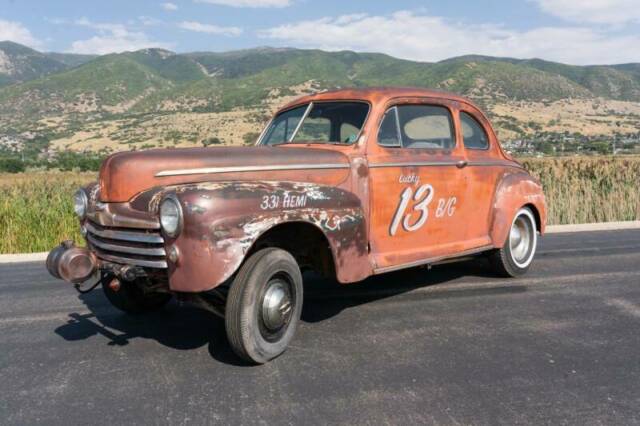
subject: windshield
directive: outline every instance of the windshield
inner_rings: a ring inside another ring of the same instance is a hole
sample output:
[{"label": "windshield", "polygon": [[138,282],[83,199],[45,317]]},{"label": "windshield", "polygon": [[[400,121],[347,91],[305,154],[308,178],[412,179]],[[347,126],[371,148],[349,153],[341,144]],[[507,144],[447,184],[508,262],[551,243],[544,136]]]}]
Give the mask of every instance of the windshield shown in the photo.
[{"label": "windshield", "polygon": [[276,116],[270,124],[261,141],[261,145],[275,145],[285,143],[301,143],[305,142],[322,143],[339,143],[350,144],[356,141],[369,111],[369,105],[362,102],[320,102],[305,105],[286,111]]}]

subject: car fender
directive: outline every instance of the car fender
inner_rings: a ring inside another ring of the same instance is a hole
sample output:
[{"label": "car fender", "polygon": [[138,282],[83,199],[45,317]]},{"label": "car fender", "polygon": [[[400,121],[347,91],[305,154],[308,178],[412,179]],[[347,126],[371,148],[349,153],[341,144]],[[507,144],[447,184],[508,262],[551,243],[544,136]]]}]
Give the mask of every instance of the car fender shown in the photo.
[{"label": "car fender", "polygon": [[535,209],[534,213],[539,218],[540,224],[538,231],[542,234],[545,230],[546,222],[546,203],[540,182],[524,170],[506,172],[498,181],[494,197],[493,208],[491,220],[490,235],[493,242],[494,246],[499,248],[503,246],[506,240],[512,224],[515,215],[519,209],[525,206],[531,206]]},{"label": "car fender", "polygon": [[369,261],[365,218],[359,198],[353,193],[336,187],[307,183],[261,181],[257,182],[222,182],[181,185],[167,188],[154,197],[156,203],[169,193],[173,193],[180,201],[183,211],[183,230],[175,240],[166,239],[167,254],[174,250],[178,252],[178,262],[169,262],[170,288],[175,291],[195,292],[209,290],[223,283],[236,272],[255,243],[263,234],[276,226],[286,223],[308,223],[320,230],[329,242],[338,281],[345,283],[361,280],[371,274],[371,265]]}]

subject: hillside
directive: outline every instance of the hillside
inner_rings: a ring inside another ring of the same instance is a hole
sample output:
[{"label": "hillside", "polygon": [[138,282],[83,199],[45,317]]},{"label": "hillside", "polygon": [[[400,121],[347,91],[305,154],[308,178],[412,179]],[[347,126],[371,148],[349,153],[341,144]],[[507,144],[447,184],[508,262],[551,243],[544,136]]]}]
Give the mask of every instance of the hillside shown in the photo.
[{"label": "hillside", "polygon": [[80,65],[96,57],[92,55],[58,54],[60,53],[42,53],[22,45],[8,41],[0,41],[0,87],[36,79],[47,75],[61,72],[71,67]]},{"label": "hillside", "polygon": [[88,55],[44,54],[14,43],[4,42],[0,44],[0,77],[10,75],[12,84],[0,88],[0,137],[33,134],[48,138],[56,149],[123,149],[138,147],[194,144],[215,136],[225,143],[242,143],[251,139],[275,107],[302,93],[346,86],[417,86],[443,89],[468,96],[485,108],[493,118],[502,139],[511,140],[542,132],[579,134],[591,137],[615,134],[636,134],[640,125],[640,64],[601,66],[573,66],[536,59],[497,58],[482,56],[465,56],[434,63],[408,61],[377,53],[335,52],[267,47],[222,53],[202,52],[178,54],[159,48],[93,57]]}]

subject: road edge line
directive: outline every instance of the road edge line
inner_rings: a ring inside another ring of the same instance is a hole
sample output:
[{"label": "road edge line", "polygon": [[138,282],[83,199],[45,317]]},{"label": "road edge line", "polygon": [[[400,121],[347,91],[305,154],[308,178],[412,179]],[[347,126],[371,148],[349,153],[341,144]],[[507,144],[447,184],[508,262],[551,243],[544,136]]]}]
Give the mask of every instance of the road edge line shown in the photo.
[{"label": "road edge line", "polygon": [[598,231],[617,230],[636,229],[640,229],[640,221],[619,221],[617,222],[605,222],[581,224],[553,225],[546,226],[545,234],[566,233]]},{"label": "road edge line", "polygon": [[40,252],[38,253],[33,253],[11,254],[0,254],[0,264],[5,264],[27,262],[45,261],[49,252]]}]

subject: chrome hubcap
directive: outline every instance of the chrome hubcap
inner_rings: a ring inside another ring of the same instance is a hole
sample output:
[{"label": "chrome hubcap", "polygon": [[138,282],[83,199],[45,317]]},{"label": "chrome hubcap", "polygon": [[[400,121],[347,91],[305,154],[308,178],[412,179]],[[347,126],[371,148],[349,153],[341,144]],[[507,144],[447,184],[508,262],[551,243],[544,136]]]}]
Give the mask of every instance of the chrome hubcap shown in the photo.
[{"label": "chrome hubcap", "polygon": [[514,222],[510,232],[509,242],[512,255],[515,261],[519,263],[525,262],[530,254],[530,251],[532,239],[532,228],[530,222],[526,216],[519,216]]},{"label": "chrome hubcap", "polygon": [[287,283],[279,279],[277,279],[270,282],[264,296],[262,304],[262,319],[266,328],[272,332],[277,331],[287,324],[290,318],[292,309],[291,302],[291,298]]}]

